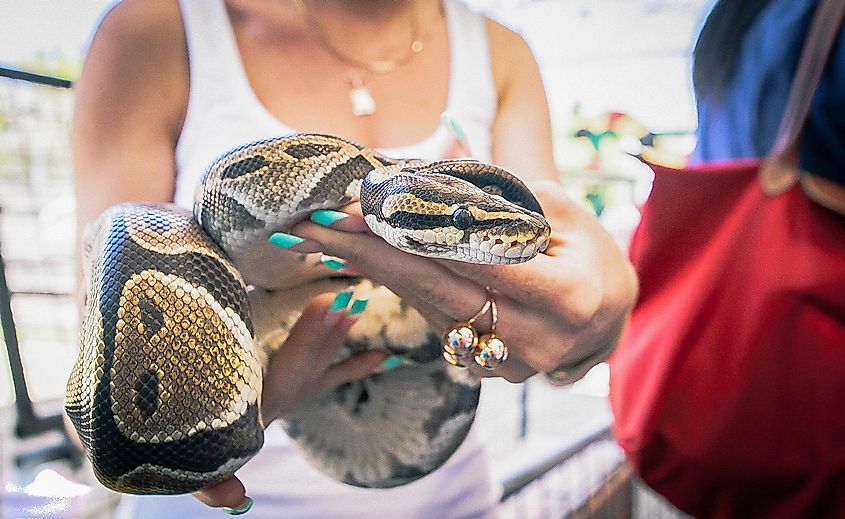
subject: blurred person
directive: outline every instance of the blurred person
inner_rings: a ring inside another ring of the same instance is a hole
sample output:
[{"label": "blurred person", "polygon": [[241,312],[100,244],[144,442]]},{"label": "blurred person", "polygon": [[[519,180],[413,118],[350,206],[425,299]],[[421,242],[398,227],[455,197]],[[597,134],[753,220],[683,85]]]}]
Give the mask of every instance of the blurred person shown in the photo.
[{"label": "blurred person", "polygon": [[[810,23],[821,0],[717,0],[705,21],[693,50],[693,81],[698,113],[697,146],[691,158],[690,170],[658,170],[661,190],[647,222],[645,208],[640,240],[631,249],[642,284],[639,306],[611,364],[611,400],[615,409],[615,435],[644,479],[679,508],[697,517],[841,517],[845,512],[845,427],[841,411],[845,402],[842,339],[845,328],[843,290],[845,218],[796,183],[773,196],[763,188],[767,163],[759,161],[780,152],[776,141]],[[798,141],[797,159],[800,170],[829,184],[831,190],[845,189],[845,31],[840,25]],[[717,230],[708,235],[693,218]],[[678,225],[660,224],[661,217],[676,220]],[[672,204],[695,207],[691,210],[673,208]]]},{"label": "blurred person", "polygon": [[[73,138],[79,231],[109,206],[124,201],[174,202],[189,209],[201,174],[222,153],[247,142],[297,131],[334,134],[377,149],[392,157],[417,157],[432,160],[457,155],[455,136],[439,123],[445,110],[458,122],[475,157],[507,168],[525,179],[540,200],[553,231],[548,251],[526,264],[506,267],[459,264],[404,254],[371,234],[362,224],[357,202],[320,225],[304,221],[289,232],[305,241],[283,250],[267,244],[246,267],[245,275],[274,290],[306,289],[338,274],[315,254],[299,257],[315,249],[341,259],[409,302],[439,332],[474,314],[486,300],[485,284],[496,290],[499,313],[498,333],[509,346],[511,358],[493,374],[515,381],[557,368],[563,382],[572,382],[611,353],[636,295],[636,281],[628,262],[596,220],[563,194],[553,160],[549,114],[538,68],[528,46],[518,35],[453,0],[278,0],[239,0],[163,1],[124,0],[106,14],[96,33],[78,83]],[[308,466],[273,420],[326,388],[391,367],[381,352],[363,352],[341,364],[269,362],[261,411],[268,426],[266,447],[234,477],[189,497],[125,497],[121,507],[122,516],[145,517],[216,515],[200,503],[238,513],[272,517],[493,517],[499,493],[474,430],[444,467],[414,483],[388,490],[357,489],[332,480]],[[292,336],[284,345],[285,358],[306,357],[316,341],[329,352],[338,350],[359,316],[346,316],[329,332],[319,327],[334,295],[316,292]]]},{"label": "blurred person", "polygon": [[[818,0],[718,0],[707,18],[694,49],[693,82],[698,114],[697,144],[691,162],[765,157],[773,148],[808,26]],[[845,37],[840,37],[836,43],[816,94],[803,135],[800,152],[801,169],[845,184]]]}]

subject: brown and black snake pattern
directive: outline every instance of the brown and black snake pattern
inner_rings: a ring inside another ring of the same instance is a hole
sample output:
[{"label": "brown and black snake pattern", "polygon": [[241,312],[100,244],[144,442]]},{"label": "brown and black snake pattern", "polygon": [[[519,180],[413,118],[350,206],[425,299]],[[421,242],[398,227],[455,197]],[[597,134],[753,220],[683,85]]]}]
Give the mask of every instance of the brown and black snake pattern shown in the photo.
[{"label": "brown and black snake pattern", "polygon": [[248,144],[222,156],[208,169],[199,188],[193,214],[168,204],[122,204],[106,211],[88,233],[90,253],[86,269],[88,295],[78,358],[67,384],[66,408],[102,484],[124,493],[169,494],[190,492],[225,478],[249,460],[263,446],[263,425],[259,410],[267,352],[280,347],[308,300],[316,294],[354,284],[357,297],[369,299],[371,304],[351,332],[340,360],[357,350],[375,348],[401,356],[405,362],[399,368],[338,387],[304,404],[282,421],[287,432],[313,464],[333,478],[360,487],[390,487],[413,481],[440,467],[462,443],[475,416],[481,383],[467,371],[450,366],[440,356],[439,334],[416,312],[385,288],[360,279],[328,279],[286,291],[269,291],[247,286],[237,268],[250,246],[274,232],[286,230],[316,209],[335,209],[359,197],[369,228],[391,244],[409,253],[481,263],[519,263],[546,249],[550,230],[534,197],[518,179],[498,168],[466,159],[433,163],[395,160],[349,141],[326,135],[296,134]]}]

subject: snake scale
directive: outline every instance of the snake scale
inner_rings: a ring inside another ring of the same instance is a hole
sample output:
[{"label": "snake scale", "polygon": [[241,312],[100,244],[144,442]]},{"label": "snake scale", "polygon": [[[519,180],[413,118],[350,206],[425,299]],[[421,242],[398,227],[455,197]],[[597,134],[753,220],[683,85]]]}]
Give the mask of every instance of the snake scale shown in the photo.
[{"label": "snake scale", "polygon": [[362,279],[328,278],[305,290],[269,291],[247,285],[238,268],[252,243],[266,240],[273,231],[285,231],[317,209],[336,208],[359,198],[369,228],[392,245],[410,253],[477,263],[504,264],[524,262],[545,249],[551,232],[537,201],[521,181],[500,168],[469,160],[433,162],[396,160],[350,141],[326,135],[294,134],[243,145],[216,160],[203,175],[192,213],[170,204],[121,204],[107,210],[87,232],[87,305],[80,335],[80,352],[67,384],[66,410],[79,435],[99,481],[115,491],[140,494],[184,494],[228,477],[263,447],[263,424],[259,409],[268,350],[279,348],[310,297],[331,286],[355,284],[355,291],[370,299],[370,306],[351,331],[342,357],[367,348],[386,350],[406,360],[401,367],[340,386],[306,403],[283,418],[285,431],[316,467],[339,481],[362,487],[390,487],[416,480],[442,465],[462,442],[474,418],[480,391],[478,378],[442,360],[439,334],[416,312],[383,287]]}]

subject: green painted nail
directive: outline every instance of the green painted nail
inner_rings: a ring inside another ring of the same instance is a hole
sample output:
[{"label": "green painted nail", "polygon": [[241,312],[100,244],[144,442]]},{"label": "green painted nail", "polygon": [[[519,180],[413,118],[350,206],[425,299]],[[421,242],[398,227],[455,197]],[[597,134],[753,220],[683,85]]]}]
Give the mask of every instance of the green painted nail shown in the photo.
[{"label": "green painted nail", "polygon": [[294,235],[278,232],[271,235],[269,239],[269,243],[280,248],[288,249],[304,241],[304,239]]},{"label": "green painted nail", "polygon": [[221,507],[222,511],[230,515],[242,515],[246,513],[250,510],[253,505],[253,501],[249,496],[245,496],[243,503],[239,506],[235,508],[229,507]]},{"label": "green painted nail", "polygon": [[356,299],[352,304],[347,313],[348,315],[352,316],[357,315],[363,313],[366,308],[368,304],[368,300],[364,299]]},{"label": "green painted nail", "polygon": [[394,355],[389,357],[382,362],[381,367],[385,371],[394,369],[402,364],[402,359],[399,357]]},{"label": "green painted nail", "polygon": [[344,269],[348,265],[343,261],[326,255],[320,257],[320,262],[327,267],[331,269],[336,271]]},{"label": "green painted nail", "polygon": [[345,213],[331,210],[318,210],[311,213],[310,220],[313,222],[326,227],[330,227],[334,223],[348,217],[349,215]]},{"label": "green painted nail", "polygon": [[338,292],[329,308],[329,312],[337,312],[346,308],[350,301],[352,297],[353,292],[353,288],[351,287],[339,292]]},{"label": "green painted nail", "polygon": [[454,118],[452,118],[449,114],[444,112],[442,115],[442,119],[445,124],[462,143],[466,142],[466,136],[461,126],[457,122]]}]

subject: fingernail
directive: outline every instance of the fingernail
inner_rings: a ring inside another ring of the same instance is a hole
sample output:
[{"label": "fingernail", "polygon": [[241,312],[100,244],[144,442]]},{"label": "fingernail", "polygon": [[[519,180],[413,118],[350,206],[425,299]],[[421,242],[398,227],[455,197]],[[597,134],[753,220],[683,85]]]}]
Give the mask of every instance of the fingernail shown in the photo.
[{"label": "fingernail", "polygon": [[384,371],[388,371],[396,368],[401,365],[403,361],[400,357],[393,355],[383,361],[380,368]]},{"label": "fingernail", "polygon": [[243,503],[237,507],[234,508],[230,507],[222,507],[221,510],[227,514],[235,516],[236,515],[242,515],[246,513],[250,510],[253,505],[253,501],[249,496],[245,496]]},{"label": "fingernail", "polygon": [[352,297],[354,288],[350,287],[346,289],[337,293],[334,299],[329,308],[330,313],[338,312],[346,308],[350,301]]},{"label": "fingernail", "polygon": [[368,300],[364,299],[356,299],[348,310],[346,315],[352,316],[357,315],[363,313],[366,308],[368,304]]},{"label": "fingernail", "polygon": [[298,244],[302,243],[304,239],[294,235],[278,232],[271,235],[269,239],[269,243],[280,248],[284,249],[288,249]]},{"label": "fingernail", "polygon": [[462,128],[452,116],[447,112],[443,112],[441,115],[441,120],[446,126],[455,136],[462,144],[466,142],[466,136]]},{"label": "fingernail", "polygon": [[343,260],[329,256],[324,255],[320,257],[320,262],[327,267],[333,270],[338,271],[344,269],[347,265]]},{"label": "fingernail", "polygon": [[310,219],[313,222],[326,227],[330,227],[334,223],[348,217],[349,215],[345,213],[332,210],[316,210],[311,214]]}]

